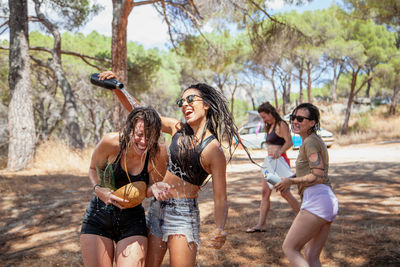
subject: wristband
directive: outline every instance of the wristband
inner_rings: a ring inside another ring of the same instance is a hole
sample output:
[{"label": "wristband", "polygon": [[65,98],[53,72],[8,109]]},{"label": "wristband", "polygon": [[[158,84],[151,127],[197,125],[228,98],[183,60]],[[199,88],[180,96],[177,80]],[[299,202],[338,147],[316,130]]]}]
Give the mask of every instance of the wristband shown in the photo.
[{"label": "wristband", "polygon": [[100,184],[95,184],[93,187],[93,191],[94,193],[97,186],[100,186]]}]

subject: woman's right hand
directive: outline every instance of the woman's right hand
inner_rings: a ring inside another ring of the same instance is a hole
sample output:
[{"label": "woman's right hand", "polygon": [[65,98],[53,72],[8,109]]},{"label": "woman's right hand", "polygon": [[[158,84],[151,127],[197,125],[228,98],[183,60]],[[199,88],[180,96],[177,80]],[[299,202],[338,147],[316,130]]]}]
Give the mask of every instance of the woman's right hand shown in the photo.
[{"label": "woman's right hand", "polygon": [[103,71],[105,72],[101,72],[99,75],[99,79],[101,80],[110,79],[117,78],[115,74],[111,71]]},{"label": "woman's right hand", "polygon": [[171,187],[168,183],[162,182],[155,182],[151,187],[152,192],[154,197],[159,201],[164,201],[170,198],[173,198],[173,196],[171,192],[170,191]]},{"label": "woman's right hand", "polygon": [[99,199],[105,203],[107,205],[113,205],[121,209],[125,209],[126,208],[119,204],[119,202],[127,203],[130,201],[126,200],[125,200],[113,194],[113,192],[111,189],[97,186],[95,190],[95,193]]},{"label": "woman's right hand", "polygon": [[215,249],[220,249],[224,244],[226,240],[227,234],[225,231],[219,228],[217,228],[213,233],[211,239],[210,237],[211,246]]}]

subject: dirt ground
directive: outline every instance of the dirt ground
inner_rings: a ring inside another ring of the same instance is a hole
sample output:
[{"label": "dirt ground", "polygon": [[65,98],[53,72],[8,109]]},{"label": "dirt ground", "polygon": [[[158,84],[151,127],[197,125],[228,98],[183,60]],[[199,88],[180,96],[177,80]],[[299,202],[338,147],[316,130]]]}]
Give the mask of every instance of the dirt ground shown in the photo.
[{"label": "dirt ground", "polygon": [[[321,257],[323,266],[400,266],[400,142],[391,142],[329,148],[330,160],[330,175],[333,188],[339,200],[339,213],[336,221],[332,224],[330,236]],[[71,175],[66,173],[42,175],[16,174],[9,174],[2,172],[0,178],[0,266],[83,266],[79,244],[79,233],[82,217],[91,196],[91,187],[86,175]],[[239,151],[228,168],[228,197],[230,209],[226,229],[229,235],[226,243],[221,250],[214,250],[209,247],[207,241],[209,233],[213,230],[212,197],[212,187],[211,182],[203,188],[199,199],[202,222],[201,236],[202,243],[197,262],[197,266],[288,266],[288,262],[281,249],[281,245],[295,215],[276,191],[271,196],[271,210],[267,220],[268,226],[266,232],[249,234],[245,233],[246,228],[256,223],[260,198],[260,175],[259,168],[248,161],[244,154]],[[252,151],[253,158],[261,164],[265,155],[265,151]],[[290,151],[289,155],[293,164],[297,151]],[[168,254],[163,265],[168,267]],[[297,189],[292,190],[297,196]]]}]

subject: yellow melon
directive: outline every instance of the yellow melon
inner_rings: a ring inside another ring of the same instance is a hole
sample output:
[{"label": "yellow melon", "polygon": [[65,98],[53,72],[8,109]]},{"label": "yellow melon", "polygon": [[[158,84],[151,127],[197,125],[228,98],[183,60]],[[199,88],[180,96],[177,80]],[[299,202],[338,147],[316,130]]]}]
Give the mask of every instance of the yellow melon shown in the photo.
[{"label": "yellow melon", "polygon": [[125,199],[129,201],[129,203],[124,203],[120,202],[121,205],[127,208],[131,208],[136,206],[140,204],[144,199],[146,196],[146,183],[142,181],[137,181],[128,184],[116,190],[113,194],[121,198]]}]

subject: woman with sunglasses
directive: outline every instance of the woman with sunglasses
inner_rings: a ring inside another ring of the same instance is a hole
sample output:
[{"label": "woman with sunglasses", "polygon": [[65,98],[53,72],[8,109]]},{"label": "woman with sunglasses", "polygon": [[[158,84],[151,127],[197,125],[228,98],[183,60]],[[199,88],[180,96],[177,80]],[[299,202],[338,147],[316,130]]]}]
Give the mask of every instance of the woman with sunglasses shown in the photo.
[{"label": "woman with sunglasses", "polygon": [[[327,240],[331,224],[337,215],[338,209],[338,202],[336,197],[332,190],[328,175],[329,161],[328,152],[326,146],[322,140],[317,134],[320,123],[320,114],[318,108],[310,103],[303,103],[296,107],[290,117],[293,131],[301,136],[302,142],[296,162],[296,178],[282,178],[281,182],[276,184],[275,188],[280,191],[284,191],[293,184],[297,184],[302,201],[300,210],[292,224],[287,234],[283,244],[283,251],[288,258],[292,266],[321,266],[320,259],[320,254]],[[300,253],[304,246],[304,256]]]},{"label": "woman with sunglasses", "polygon": [[[176,102],[183,114],[185,121],[183,122],[172,118],[162,117],[162,131],[171,135],[172,139],[169,149],[170,157],[167,173],[162,183],[157,183],[152,186],[154,198],[151,202],[147,217],[147,225],[150,231],[149,235],[148,254],[146,260],[146,266],[160,266],[167,250],[169,248],[170,266],[194,266],[200,243],[200,217],[197,199],[200,190],[209,175],[211,175],[213,187],[215,228],[210,239],[212,246],[217,249],[221,248],[225,242],[227,234],[224,230],[228,212],[226,185],[226,158],[221,145],[222,141],[226,142],[231,160],[233,140],[240,140],[237,127],[233,122],[232,116],[228,109],[225,97],[218,91],[206,84],[201,83],[190,86],[182,92],[181,99]],[[100,75],[101,79],[116,78],[112,72],[105,72]],[[117,94],[120,101],[127,108],[125,96]]]},{"label": "woman with sunglasses", "polygon": [[[265,162],[271,159],[278,160],[281,156],[290,168],[290,161],[285,152],[293,145],[290,132],[288,125],[281,117],[273,106],[268,102],[263,102],[258,108],[258,112],[265,124],[266,140],[268,146],[267,148],[268,154],[264,161]],[[270,196],[272,191],[266,181],[263,174],[261,181],[262,186],[260,208],[258,221],[256,225],[246,230],[247,233],[262,232],[266,231],[265,226],[267,217],[270,207]],[[293,210],[297,213],[300,207],[299,203],[295,197],[291,194],[290,190],[280,192],[282,196],[289,203]]]},{"label": "woman with sunglasses", "polygon": [[[144,266],[148,241],[144,208],[140,203],[146,194],[150,194],[150,185],[162,180],[167,168],[168,158],[166,147],[158,143],[161,131],[161,120],[154,108],[140,107],[134,109],[129,115],[121,133],[107,133],[96,147],[92,155],[89,172],[89,179],[93,186],[94,195],[85,213],[81,230],[80,241],[83,260],[85,266],[113,266],[114,259],[116,266]],[[118,197],[117,193],[125,188],[127,193],[132,189],[134,184],[140,193],[138,199],[133,198],[134,203],[129,202],[125,199]]]}]

